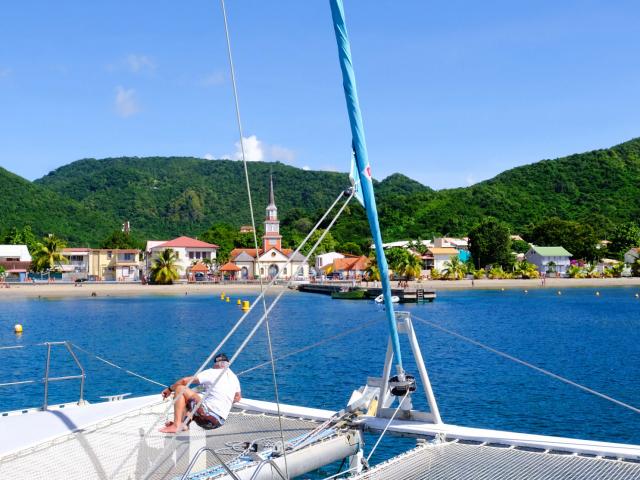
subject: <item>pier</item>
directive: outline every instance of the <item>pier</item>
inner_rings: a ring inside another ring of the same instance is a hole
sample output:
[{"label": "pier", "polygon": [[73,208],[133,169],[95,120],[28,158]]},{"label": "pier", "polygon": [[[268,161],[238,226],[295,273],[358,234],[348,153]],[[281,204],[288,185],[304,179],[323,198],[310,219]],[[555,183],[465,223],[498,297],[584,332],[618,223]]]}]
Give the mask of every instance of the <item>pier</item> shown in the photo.
[{"label": "pier", "polygon": [[[349,291],[358,290],[365,291],[365,299],[374,299],[382,293],[382,287],[374,287],[352,286],[352,282],[332,282],[330,283],[308,283],[298,285],[298,290],[304,292],[329,295],[333,292],[344,290],[346,287]],[[400,303],[418,303],[433,302],[437,296],[435,290],[427,290],[420,288],[392,288],[392,295],[396,296],[400,299]]]}]

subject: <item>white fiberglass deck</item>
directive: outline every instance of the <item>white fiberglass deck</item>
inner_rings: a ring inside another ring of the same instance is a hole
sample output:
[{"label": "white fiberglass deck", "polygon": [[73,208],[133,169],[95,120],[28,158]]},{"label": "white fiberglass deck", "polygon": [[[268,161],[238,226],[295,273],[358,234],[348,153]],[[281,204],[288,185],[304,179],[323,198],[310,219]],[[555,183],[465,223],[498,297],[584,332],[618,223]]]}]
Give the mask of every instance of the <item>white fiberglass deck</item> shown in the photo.
[{"label": "white fiberglass deck", "polygon": [[[36,412],[0,417],[0,434],[2,449],[0,456],[0,478],[25,479],[62,479],[66,480],[99,478],[120,479],[139,478],[159,459],[160,467],[152,478],[172,477],[183,474],[196,449],[205,446],[215,449],[225,462],[238,456],[239,450],[235,444],[259,440],[276,441],[280,438],[278,418],[269,412],[274,406],[267,403],[244,400],[231,414],[222,428],[206,432],[195,425],[185,435],[176,436],[157,433],[158,421],[167,407],[156,396],[68,408],[46,412]],[[284,406],[282,423],[285,439],[291,439],[304,434],[318,426],[320,420],[330,417],[333,412]],[[202,455],[201,461],[196,465],[194,472],[217,463],[208,455]],[[172,448],[164,450],[169,443]]]}]

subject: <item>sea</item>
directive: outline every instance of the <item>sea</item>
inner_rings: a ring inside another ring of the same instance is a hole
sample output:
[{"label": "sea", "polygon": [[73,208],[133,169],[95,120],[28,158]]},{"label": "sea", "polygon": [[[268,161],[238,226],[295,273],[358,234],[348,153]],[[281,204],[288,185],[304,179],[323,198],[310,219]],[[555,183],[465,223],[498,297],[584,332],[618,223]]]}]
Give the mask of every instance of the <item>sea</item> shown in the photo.
[{"label": "sea", "polygon": [[[410,312],[443,420],[453,424],[531,433],[640,444],[640,415],[517,363],[424,322],[431,323],[640,408],[640,301],[638,288],[612,287],[606,288],[529,289],[438,291],[434,303],[401,305],[397,308]],[[131,392],[132,396],[158,393],[162,388],[97,360],[96,356],[165,385],[194,372],[242,314],[237,300],[255,300],[255,293],[234,293],[226,303],[219,294],[125,297],[90,296],[91,286],[86,284],[87,298],[47,299],[16,299],[0,301],[0,347],[23,345],[21,349],[0,349],[0,383],[43,379],[47,349],[37,344],[47,341],[69,341],[83,350],[73,348],[86,372],[85,399],[94,402],[104,396]],[[381,376],[388,336],[384,308],[370,301],[333,300],[328,296],[287,291],[269,316],[280,402],[336,410],[344,407],[353,390],[364,384],[368,376]],[[271,401],[275,398],[265,328],[261,328],[233,366],[237,374],[263,363],[262,367],[240,374],[243,396]],[[43,399],[43,385],[39,383],[0,388],[0,411],[40,406]],[[52,348],[51,376],[77,375],[78,369],[64,347]],[[79,380],[50,383],[49,404],[78,400]],[[385,437],[374,460],[383,458],[416,445],[413,440]],[[258,306],[223,350],[230,356],[252,328],[262,307]],[[403,362],[408,372],[418,374],[407,342],[402,340]],[[415,408],[428,409],[420,389],[414,396]],[[23,334],[14,334],[13,325],[23,324]],[[367,435],[369,449],[377,436]]]}]

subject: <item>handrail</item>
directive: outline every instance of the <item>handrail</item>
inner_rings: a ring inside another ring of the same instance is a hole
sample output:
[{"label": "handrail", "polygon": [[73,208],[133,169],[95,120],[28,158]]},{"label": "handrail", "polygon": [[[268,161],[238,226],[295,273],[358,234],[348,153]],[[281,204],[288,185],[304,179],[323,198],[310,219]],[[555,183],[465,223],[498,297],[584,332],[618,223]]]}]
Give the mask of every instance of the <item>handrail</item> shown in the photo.
[{"label": "handrail", "polygon": [[[45,367],[45,374],[43,379],[39,380],[28,380],[0,383],[0,387],[40,383],[44,383],[44,397],[42,406],[42,410],[46,411],[48,407],[48,398],[49,382],[61,381],[77,379],[80,379],[80,387],[78,405],[84,404],[84,384],[86,376],[85,371],[78,358],[72,348],[72,344],[68,341],[56,341],[52,342],[44,342],[40,344],[36,344],[36,346],[47,346],[47,353]],[[80,371],[80,375],[71,375],[54,377],[50,377],[51,353],[52,346],[60,346],[64,345]],[[12,349],[23,348],[27,345],[20,345],[18,346],[1,347],[0,350],[7,350]]]},{"label": "handrail", "polygon": [[273,468],[283,480],[290,480],[283,473],[272,458],[268,458],[261,461],[257,467],[253,474],[250,478],[250,480],[255,480],[258,474],[261,470],[266,464],[270,464]]},{"label": "handrail", "polygon": [[229,468],[215,451],[211,448],[206,446],[201,448],[195,453],[194,457],[189,464],[185,472],[179,480],[186,480],[189,474],[193,468],[196,462],[200,455],[206,451],[208,451],[213,454],[216,459],[220,464],[234,480],[240,480],[240,478]]}]

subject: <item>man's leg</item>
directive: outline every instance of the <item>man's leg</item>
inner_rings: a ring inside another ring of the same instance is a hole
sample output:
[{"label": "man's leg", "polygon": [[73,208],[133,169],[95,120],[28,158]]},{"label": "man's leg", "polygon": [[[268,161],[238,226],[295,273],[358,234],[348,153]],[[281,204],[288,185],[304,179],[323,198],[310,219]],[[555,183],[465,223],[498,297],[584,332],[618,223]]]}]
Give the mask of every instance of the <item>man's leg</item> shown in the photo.
[{"label": "man's leg", "polygon": [[160,432],[167,433],[175,433],[181,431],[182,424],[187,408],[188,401],[192,399],[199,403],[200,399],[200,395],[188,388],[180,384],[176,389],[175,394],[176,399],[174,406],[174,419],[173,423],[160,429]]}]

